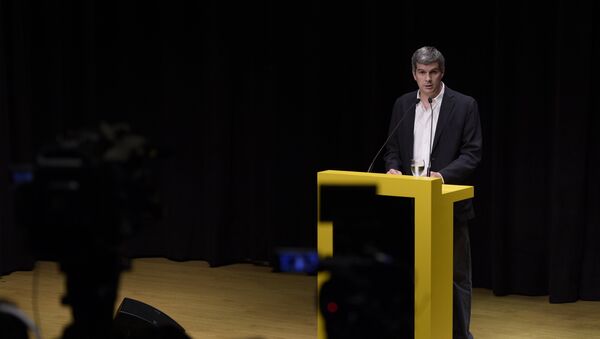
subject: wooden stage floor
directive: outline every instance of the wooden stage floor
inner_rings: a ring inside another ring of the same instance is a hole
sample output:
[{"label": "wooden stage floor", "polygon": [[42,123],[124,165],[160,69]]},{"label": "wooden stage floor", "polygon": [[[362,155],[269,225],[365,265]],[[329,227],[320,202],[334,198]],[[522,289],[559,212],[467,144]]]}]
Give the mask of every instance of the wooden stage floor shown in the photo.
[{"label": "wooden stage floor", "polygon": [[[116,308],[124,296],[144,302],[167,314],[183,326],[192,338],[249,339],[301,339],[316,338],[316,278],[310,276],[271,272],[271,268],[245,264],[238,264],[212,268],[202,261],[176,262],[160,258],[134,259],[132,271],[123,272]],[[534,297],[516,296],[496,297],[487,289],[474,289],[472,320],[472,332],[477,339],[524,338],[600,338],[600,302],[580,302],[564,304],[549,304],[547,297]],[[34,272],[17,272],[0,277],[0,298],[11,300],[41,327],[43,338],[58,338],[64,328],[71,320],[68,308],[59,303],[64,290],[64,276],[53,262],[38,262]],[[32,297],[37,294],[36,308],[38,316],[34,315]],[[34,291],[34,276],[37,282]]]}]

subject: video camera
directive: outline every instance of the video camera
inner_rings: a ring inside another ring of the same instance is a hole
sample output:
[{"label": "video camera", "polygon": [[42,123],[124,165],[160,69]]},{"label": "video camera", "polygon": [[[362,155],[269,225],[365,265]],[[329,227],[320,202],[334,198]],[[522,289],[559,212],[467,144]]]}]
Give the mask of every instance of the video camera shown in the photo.
[{"label": "video camera", "polygon": [[73,313],[73,324],[65,330],[63,338],[109,338],[120,272],[130,266],[122,252],[122,245],[125,240],[136,234],[146,221],[160,218],[161,207],[154,181],[152,161],[157,158],[157,150],[142,136],[134,133],[126,123],[110,124],[102,121],[97,128],[70,131],[60,135],[52,142],[43,146],[37,154],[32,165],[14,167],[13,177],[16,188],[15,207],[17,224],[26,230],[36,260],[49,260],[58,262],[62,271],[66,274],[67,290],[63,303],[71,305]]},{"label": "video camera", "polygon": [[324,319],[327,338],[335,339],[375,338],[379,339],[414,338],[414,264],[413,201],[409,199],[379,195],[374,185],[321,185],[320,190],[320,220],[329,222],[333,224],[332,242],[333,256],[320,259],[319,271],[327,273],[329,279],[321,285],[319,297],[319,308]]}]

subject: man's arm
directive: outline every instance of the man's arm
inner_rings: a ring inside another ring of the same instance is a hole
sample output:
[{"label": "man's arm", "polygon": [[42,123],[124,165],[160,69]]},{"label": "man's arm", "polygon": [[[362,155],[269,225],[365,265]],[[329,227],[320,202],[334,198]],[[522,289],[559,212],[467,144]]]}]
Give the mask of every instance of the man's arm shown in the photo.
[{"label": "man's arm", "polygon": [[458,157],[447,166],[439,171],[443,178],[444,182],[449,183],[462,183],[470,176],[480,163],[482,154],[482,136],[480,120],[477,102],[473,98],[469,103],[467,110],[465,121],[461,135],[461,144]]}]

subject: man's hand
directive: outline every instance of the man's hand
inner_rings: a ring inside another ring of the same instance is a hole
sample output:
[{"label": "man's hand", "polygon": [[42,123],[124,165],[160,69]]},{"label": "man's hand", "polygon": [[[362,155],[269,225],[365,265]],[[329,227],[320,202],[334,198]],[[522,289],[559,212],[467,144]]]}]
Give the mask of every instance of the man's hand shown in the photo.
[{"label": "man's hand", "polygon": [[438,178],[442,179],[442,183],[444,183],[444,179],[442,175],[438,172],[432,171],[430,173],[430,177],[437,178]]},{"label": "man's hand", "polygon": [[391,169],[387,171],[387,174],[400,175],[402,175],[402,172],[398,170],[394,169]]}]

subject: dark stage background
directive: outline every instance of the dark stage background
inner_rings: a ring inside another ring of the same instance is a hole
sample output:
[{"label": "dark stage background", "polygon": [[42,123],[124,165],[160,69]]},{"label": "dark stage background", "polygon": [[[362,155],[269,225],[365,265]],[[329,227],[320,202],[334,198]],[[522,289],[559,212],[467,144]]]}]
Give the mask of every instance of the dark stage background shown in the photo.
[{"label": "dark stage background", "polygon": [[[129,246],[132,257],[159,256],[179,260],[207,260],[214,266],[243,261],[268,262],[278,246],[312,247],[316,245],[316,172],[328,169],[365,171],[386,136],[392,105],[398,95],[416,88],[410,72],[410,56],[417,47],[435,45],[447,56],[446,85],[478,99],[484,135],[484,160],[474,179],[477,218],[471,223],[475,286],[491,288],[497,294],[549,295],[552,302],[600,299],[600,240],[599,183],[595,176],[599,163],[599,89],[600,27],[595,17],[600,11],[597,1],[568,2],[548,1],[543,7],[522,2],[517,6],[501,0],[474,5],[401,3],[305,1],[202,2],[1,0],[0,17],[0,274],[31,268],[32,262],[23,231],[15,227],[9,166],[30,161],[38,148],[64,129],[95,125],[99,120],[131,122],[132,127],[173,154],[160,162],[160,188],[166,211],[165,219],[147,226]],[[375,170],[382,171],[382,162],[379,158]]]}]

